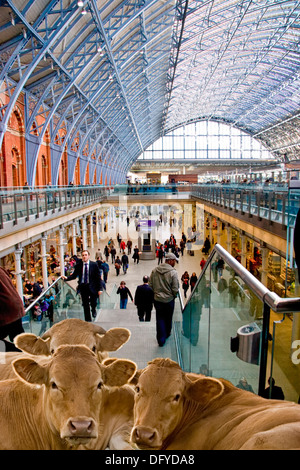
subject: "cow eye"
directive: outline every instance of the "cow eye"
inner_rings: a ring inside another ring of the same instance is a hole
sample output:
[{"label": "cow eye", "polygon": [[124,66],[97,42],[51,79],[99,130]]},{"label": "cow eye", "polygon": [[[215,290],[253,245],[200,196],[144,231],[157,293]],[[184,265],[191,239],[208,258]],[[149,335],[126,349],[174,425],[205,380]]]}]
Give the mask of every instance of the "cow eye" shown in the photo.
[{"label": "cow eye", "polygon": [[92,350],[95,354],[97,350],[96,347],[96,346],[93,346]]},{"label": "cow eye", "polygon": [[180,398],[180,394],[176,394],[174,398],[174,401],[177,402],[178,402]]},{"label": "cow eye", "polygon": [[58,388],[55,382],[52,382],[51,384],[51,388],[54,390]]},{"label": "cow eye", "polygon": [[138,394],[140,392],[140,388],[141,387],[137,386],[136,385],[135,390]]},{"label": "cow eye", "polygon": [[55,351],[53,350],[55,349],[51,349],[51,355],[53,355]]},{"label": "cow eye", "polygon": [[102,387],[103,386],[103,382],[101,380],[98,384],[97,389],[99,389],[99,391]]}]

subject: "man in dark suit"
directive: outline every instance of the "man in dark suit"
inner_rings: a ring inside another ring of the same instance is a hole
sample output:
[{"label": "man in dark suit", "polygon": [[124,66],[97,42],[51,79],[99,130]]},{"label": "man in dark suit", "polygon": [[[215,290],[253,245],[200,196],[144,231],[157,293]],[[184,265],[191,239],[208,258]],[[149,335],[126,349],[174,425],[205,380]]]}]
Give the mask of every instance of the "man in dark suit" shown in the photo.
[{"label": "man in dark suit", "polygon": [[95,319],[96,315],[96,307],[98,298],[102,290],[101,281],[101,277],[98,265],[96,262],[90,261],[90,253],[85,249],[82,253],[82,260],[78,260],[75,266],[74,272],[69,276],[63,278],[68,281],[78,278],[78,283],[77,292],[79,292],[81,296],[85,319],[87,321],[92,321],[91,314]]},{"label": "man in dark suit", "polygon": [[153,291],[148,284],[149,280],[148,276],[143,276],[143,282],[144,284],[137,287],[135,294],[134,302],[137,307],[139,320],[142,321],[151,321],[151,313],[153,305],[154,299],[154,295]]}]

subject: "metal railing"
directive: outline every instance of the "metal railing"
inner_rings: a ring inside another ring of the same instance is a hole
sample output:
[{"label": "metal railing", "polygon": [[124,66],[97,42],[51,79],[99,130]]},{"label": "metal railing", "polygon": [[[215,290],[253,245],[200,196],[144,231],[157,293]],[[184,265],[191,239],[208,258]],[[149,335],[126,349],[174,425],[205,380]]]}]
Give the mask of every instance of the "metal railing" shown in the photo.
[{"label": "metal railing", "polygon": [[[263,395],[266,385],[267,370],[272,377],[279,378],[287,388],[287,398],[296,401],[300,393],[299,369],[292,360],[290,355],[291,347],[291,331],[293,327],[293,319],[297,320],[300,310],[300,298],[281,298],[275,293],[269,290],[220,245],[215,245],[197,282],[182,311],[182,321],[177,322],[178,342],[184,370],[199,373],[199,365],[205,366],[210,375],[225,378],[233,382],[248,376],[256,393]],[[279,319],[277,314],[283,314],[283,318]],[[275,330],[280,332],[275,336]],[[282,356],[286,358],[282,363]]]}]

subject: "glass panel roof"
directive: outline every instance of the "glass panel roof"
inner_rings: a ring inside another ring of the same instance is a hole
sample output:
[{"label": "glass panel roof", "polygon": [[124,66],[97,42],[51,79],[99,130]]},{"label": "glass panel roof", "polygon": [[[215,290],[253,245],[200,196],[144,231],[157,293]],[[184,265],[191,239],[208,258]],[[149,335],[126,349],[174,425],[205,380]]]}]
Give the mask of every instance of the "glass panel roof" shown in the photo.
[{"label": "glass panel roof", "polygon": [[115,171],[123,178],[142,152],[162,136],[178,126],[200,119],[224,122],[243,130],[256,137],[281,161],[299,160],[300,134],[299,126],[300,84],[299,68],[300,62],[300,1],[278,0],[82,0],[0,0],[0,80],[1,86],[0,141],[1,145],[15,104],[26,94],[25,133],[27,142],[36,139],[35,160],[46,132],[50,137],[51,144],[57,142],[57,134],[63,135],[60,152],[69,154],[76,147],[77,156],[88,161],[96,154],[96,165],[104,166],[106,161],[110,171]]}]

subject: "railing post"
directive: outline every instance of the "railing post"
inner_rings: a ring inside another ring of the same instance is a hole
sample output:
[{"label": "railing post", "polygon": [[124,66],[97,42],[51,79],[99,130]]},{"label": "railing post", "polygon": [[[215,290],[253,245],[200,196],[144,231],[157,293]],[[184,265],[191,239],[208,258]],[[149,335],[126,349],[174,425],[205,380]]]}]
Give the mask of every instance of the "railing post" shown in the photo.
[{"label": "railing post", "polygon": [[3,229],[3,209],[2,205],[3,201],[2,196],[0,196],[0,229]]},{"label": "railing post", "polygon": [[17,225],[18,221],[17,208],[17,203],[16,194],[14,194],[13,197],[14,212],[14,216],[13,225]]},{"label": "railing post", "polygon": [[25,198],[26,214],[26,219],[25,217],[26,222],[29,221],[29,194],[27,193],[25,194]]},{"label": "railing post", "polygon": [[261,339],[260,364],[259,377],[258,391],[258,395],[262,395],[265,389],[266,385],[266,372],[267,366],[268,346],[269,334],[270,312],[270,307],[264,302],[263,323]]}]

